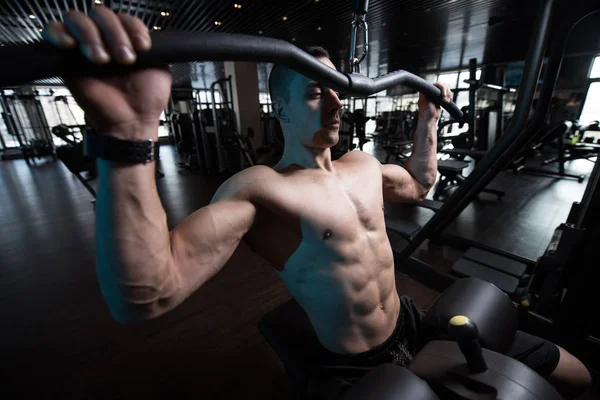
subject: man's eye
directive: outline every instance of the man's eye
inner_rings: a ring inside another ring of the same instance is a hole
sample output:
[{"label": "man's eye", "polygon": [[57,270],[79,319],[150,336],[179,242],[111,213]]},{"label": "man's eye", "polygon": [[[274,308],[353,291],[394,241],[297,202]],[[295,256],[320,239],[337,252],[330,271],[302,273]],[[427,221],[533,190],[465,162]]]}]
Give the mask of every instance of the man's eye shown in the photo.
[{"label": "man's eye", "polygon": [[321,93],[319,92],[312,92],[314,93],[309,93],[309,97],[313,98],[317,98],[321,96]]}]

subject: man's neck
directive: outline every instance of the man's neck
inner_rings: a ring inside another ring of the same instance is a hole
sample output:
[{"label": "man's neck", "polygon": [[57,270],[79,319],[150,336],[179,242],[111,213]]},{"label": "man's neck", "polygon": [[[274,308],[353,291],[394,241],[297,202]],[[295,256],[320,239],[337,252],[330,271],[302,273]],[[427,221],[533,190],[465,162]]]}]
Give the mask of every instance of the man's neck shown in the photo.
[{"label": "man's neck", "polygon": [[307,169],[319,169],[328,172],[333,172],[333,163],[331,157],[331,152],[329,148],[313,148],[302,145],[298,143],[290,143],[286,141],[283,155],[280,161],[274,168],[275,170],[282,169],[294,164]]}]

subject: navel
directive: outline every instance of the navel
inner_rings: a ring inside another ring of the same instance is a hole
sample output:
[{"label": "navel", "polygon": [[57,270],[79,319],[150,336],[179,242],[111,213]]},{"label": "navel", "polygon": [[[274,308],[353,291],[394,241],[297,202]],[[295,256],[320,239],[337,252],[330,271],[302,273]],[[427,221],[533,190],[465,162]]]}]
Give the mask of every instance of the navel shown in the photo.
[{"label": "navel", "polygon": [[384,305],[382,304],[380,304],[380,309],[383,310],[384,310]]}]

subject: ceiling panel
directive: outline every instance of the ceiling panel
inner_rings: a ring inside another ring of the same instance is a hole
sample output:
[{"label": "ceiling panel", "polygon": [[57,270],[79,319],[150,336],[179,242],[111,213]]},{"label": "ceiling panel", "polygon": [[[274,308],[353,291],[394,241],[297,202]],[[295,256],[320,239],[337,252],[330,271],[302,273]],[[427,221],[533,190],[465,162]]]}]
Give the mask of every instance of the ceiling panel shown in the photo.
[{"label": "ceiling panel", "polygon": [[[497,63],[523,59],[527,51],[528,41],[540,0],[370,0],[368,16],[370,56],[362,66],[362,72],[372,77],[398,68],[416,72],[454,69],[467,66],[470,58],[477,58],[479,63]],[[261,35],[287,40],[299,46],[319,44],[328,48],[338,69],[347,70],[353,0],[105,0],[101,2],[116,11],[138,16],[151,30],[221,32]],[[86,13],[100,0],[0,0],[0,44],[5,45],[41,41],[40,30],[49,20],[63,20],[68,10],[76,10]],[[222,63],[204,62],[174,66],[175,84],[197,86],[222,74]],[[577,42],[587,49],[600,45],[597,25],[587,24],[586,39]],[[595,1],[591,0],[571,0],[568,4]],[[595,30],[596,38],[589,37]]]}]

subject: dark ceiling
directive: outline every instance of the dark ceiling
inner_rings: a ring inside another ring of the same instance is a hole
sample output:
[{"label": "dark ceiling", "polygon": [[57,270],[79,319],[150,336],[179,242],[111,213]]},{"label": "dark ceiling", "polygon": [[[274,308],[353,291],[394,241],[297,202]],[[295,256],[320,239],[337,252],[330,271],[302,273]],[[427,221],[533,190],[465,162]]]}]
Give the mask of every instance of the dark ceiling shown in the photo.
[{"label": "dark ceiling", "polygon": [[[467,66],[470,58],[476,58],[479,64],[495,64],[524,59],[539,0],[370,0],[368,16],[370,53],[361,71],[373,77],[399,68],[415,72],[456,69]],[[137,15],[151,29],[187,31],[210,31],[262,35],[287,40],[297,45],[320,44],[329,50],[337,67],[345,71],[347,63],[353,0],[103,0],[104,5],[116,10]],[[41,39],[40,28],[51,19],[61,20],[69,9],[74,9],[86,12],[100,0],[0,0],[0,44],[30,43]],[[175,81],[183,85],[192,78],[218,75],[222,67],[219,63],[205,62],[192,65],[177,65],[174,69]],[[584,32],[572,35],[578,52],[600,51],[599,26],[598,19],[577,30]]]}]

